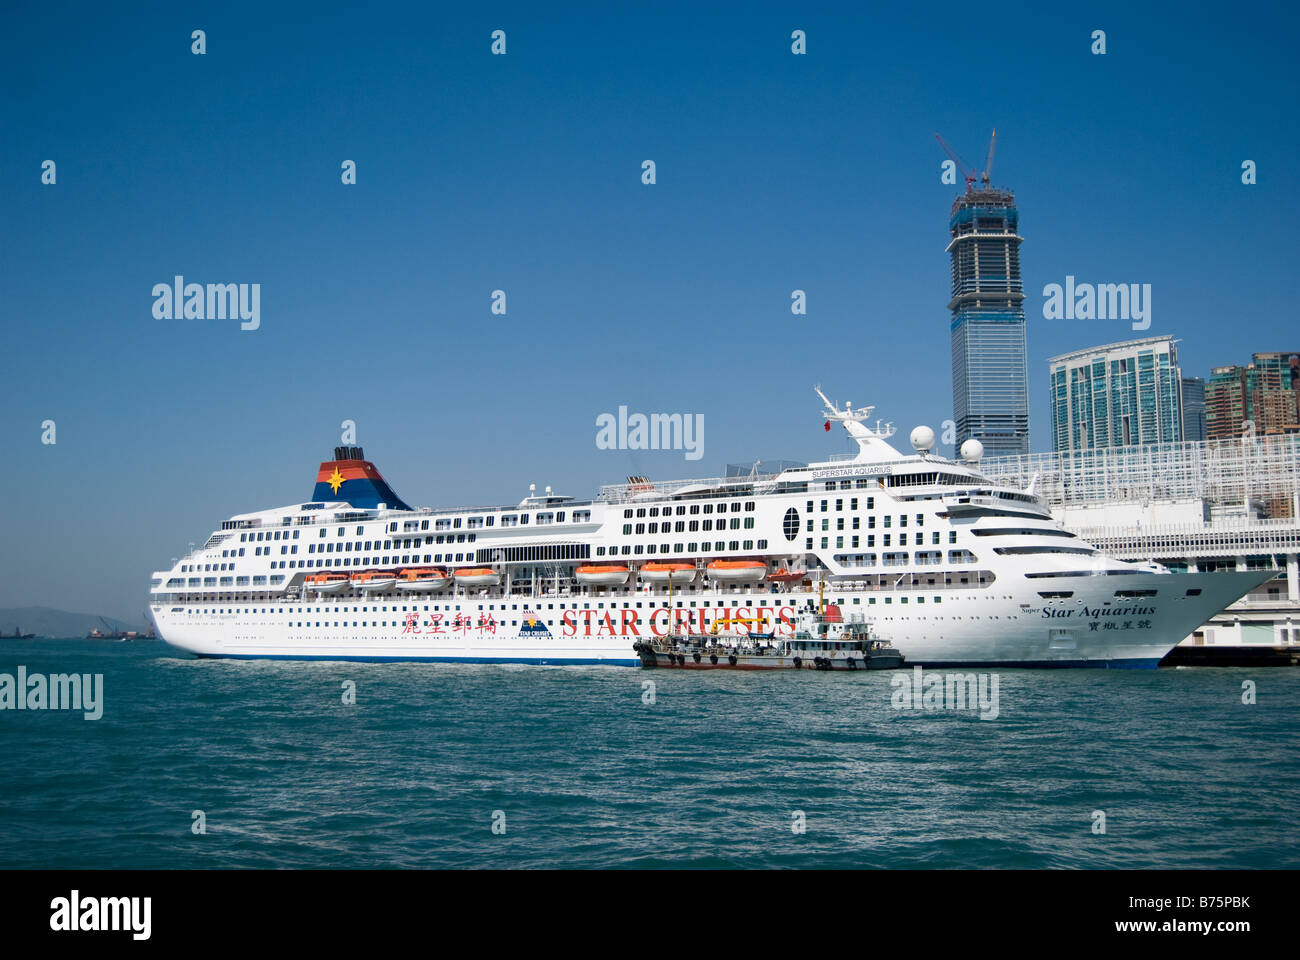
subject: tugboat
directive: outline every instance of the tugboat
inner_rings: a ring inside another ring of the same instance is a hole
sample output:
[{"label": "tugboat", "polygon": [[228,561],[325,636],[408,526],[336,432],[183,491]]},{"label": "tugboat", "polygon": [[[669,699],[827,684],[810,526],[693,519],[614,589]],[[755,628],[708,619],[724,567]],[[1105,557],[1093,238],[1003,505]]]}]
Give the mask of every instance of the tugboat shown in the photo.
[{"label": "tugboat", "polygon": [[634,646],[643,667],[670,667],[690,669],[734,669],[751,670],[774,669],[859,670],[901,669],[905,658],[889,641],[875,637],[865,621],[845,622],[836,606],[831,605],[820,615],[808,611],[800,615],[794,636],[778,640],[773,633],[718,633],[723,625],[760,623],[757,618],[726,617],[716,621],[708,635],[680,633],[653,640],[640,640]]}]

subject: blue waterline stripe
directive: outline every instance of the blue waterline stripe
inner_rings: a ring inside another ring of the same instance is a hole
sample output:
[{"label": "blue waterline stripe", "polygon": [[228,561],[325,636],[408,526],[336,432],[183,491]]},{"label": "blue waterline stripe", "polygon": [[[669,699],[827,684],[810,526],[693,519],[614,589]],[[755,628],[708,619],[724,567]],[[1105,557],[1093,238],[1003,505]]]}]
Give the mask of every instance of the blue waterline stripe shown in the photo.
[{"label": "blue waterline stripe", "polygon": [[[562,666],[599,665],[634,667],[640,666],[639,659],[621,660],[578,658],[435,657],[396,657],[317,655],[228,655],[196,654],[201,659],[271,660],[402,663],[403,662],[549,665]],[[1134,659],[1119,660],[990,661],[986,662],[956,661],[908,661],[894,670],[907,670],[912,667],[964,669],[980,668],[1027,669],[1087,668],[1092,669],[1157,669],[1159,658]]]},{"label": "blue waterline stripe", "polygon": [[325,655],[229,655],[195,654],[200,659],[274,660],[401,663],[407,662],[430,663],[434,662],[455,663],[548,665],[566,666],[603,665],[634,667],[641,665],[639,659],[617,660],[585,658],[516,658],[494,657],[427,657],[405,656],[393,657]]},{"label": "blue waterline stripe", "polygon": [[991,661],[981,662],[963,661],[906,661],[900,669],[905,670],[911,667],[966,669],[975,667],[1015,669],[1019,668],[1038,669],[1073,668],[1106,669],[1156,669],[1161,658],[1133,658],[1114,660],[1094,659],[1027,661]]}]

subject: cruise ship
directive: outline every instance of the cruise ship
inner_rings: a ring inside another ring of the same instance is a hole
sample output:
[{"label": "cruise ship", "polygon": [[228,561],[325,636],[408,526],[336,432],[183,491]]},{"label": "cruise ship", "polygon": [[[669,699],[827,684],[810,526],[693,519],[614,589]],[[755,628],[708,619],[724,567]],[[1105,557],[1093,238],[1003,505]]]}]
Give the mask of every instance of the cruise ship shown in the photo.
[{"label": "cruise ship", "polygon": [[585,500],[534,490],[517,505],[445,509],[409,507],[357,447],[340,447],[320,466],[310,501],[230,517],[199,548],[151,578],[150,609],[159,637],[200,657],[503,663],[638,665],[638,639],[736,629],[788,637],[805,611],[835,608],[846,621],[867,623],[916,666],[1154,667],[1171,648],[1229,604],[1272,576],[1274,571],[1173,572],[1159,564],[1116,561],[1060,525],[1035,490],[996,484],[980,473],[981,444],[968,439],[954,460],[932,454],[934,431],[916,427],[907,456],[889,443],[893,427],[867,424],[873,408],[838,407],[819,390],[827,429],[838,422],[855,452],[770,473],[664,482],[634,476]]}]

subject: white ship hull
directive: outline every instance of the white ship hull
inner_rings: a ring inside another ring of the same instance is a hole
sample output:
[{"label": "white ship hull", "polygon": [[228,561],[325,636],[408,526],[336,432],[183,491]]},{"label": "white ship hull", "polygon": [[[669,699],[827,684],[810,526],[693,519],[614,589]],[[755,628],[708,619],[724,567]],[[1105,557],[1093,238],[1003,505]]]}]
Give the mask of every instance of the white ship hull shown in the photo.
[{"label": "white ship hull", "polygon": [[[450,604],[382,598],[294,601],[234,608],[218,604],[152,610],[160,637],[176,647],[203,657],[554,664],[639,665],[632,646],[639,638],[665,635],[670,620],[667,593],[637,593],[618,598],[600,597],[606,608],[595,608],[594,596],[512,596],[495,602],[540,609],[563,602],[569,609],[536,616],[534,627],[509,625],[485,598],[449,596]],[[1068,600],[1045,600],[1037,594],[1044,580],[947,593],[938,605],[923,591],[889,591],[826,590],[826,600],[835,600],[849,618],[861,614],[882,638],[890,639],[911,665],[1154,667],[1173,646],[1232,601],[1271,573],[1142,574],[1051,579],[1051,590],[1074,593]],[[792,633],[795,611],[817,603],[816,592],[771,593],[699,590],[688,597],[697,607],[672,607],[682,628],[705,633],[702,622],[710,611],[765,617],[779,636]],[[1154,598],[1116,599],[1115,590],[1157,590]],[[1187,597],[1188,589],[1200,589],[1200,596]],[[592,610],[570,608],[591,602]]]}]

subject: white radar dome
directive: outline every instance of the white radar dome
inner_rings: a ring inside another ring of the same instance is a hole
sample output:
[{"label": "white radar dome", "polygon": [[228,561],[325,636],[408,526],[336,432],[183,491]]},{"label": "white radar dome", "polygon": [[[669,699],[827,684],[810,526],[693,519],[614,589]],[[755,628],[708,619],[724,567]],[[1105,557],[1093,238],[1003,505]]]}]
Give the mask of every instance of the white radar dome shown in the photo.
[{"label": "white radar dome", "polygon": [[933,448],[935,441],[935,435],[933,430],[929,426],[922,425],[914,428],[910,435],[910,440],[911,444],[917,452],[924,454],[929,452]]},{"label": "white radar dome", "polygon": [[964,442],[960,448],[960,455],[963,460],[970,462],[976,462],[980,460],[985,452],[982,444],[978,439],[971,438]]}]

